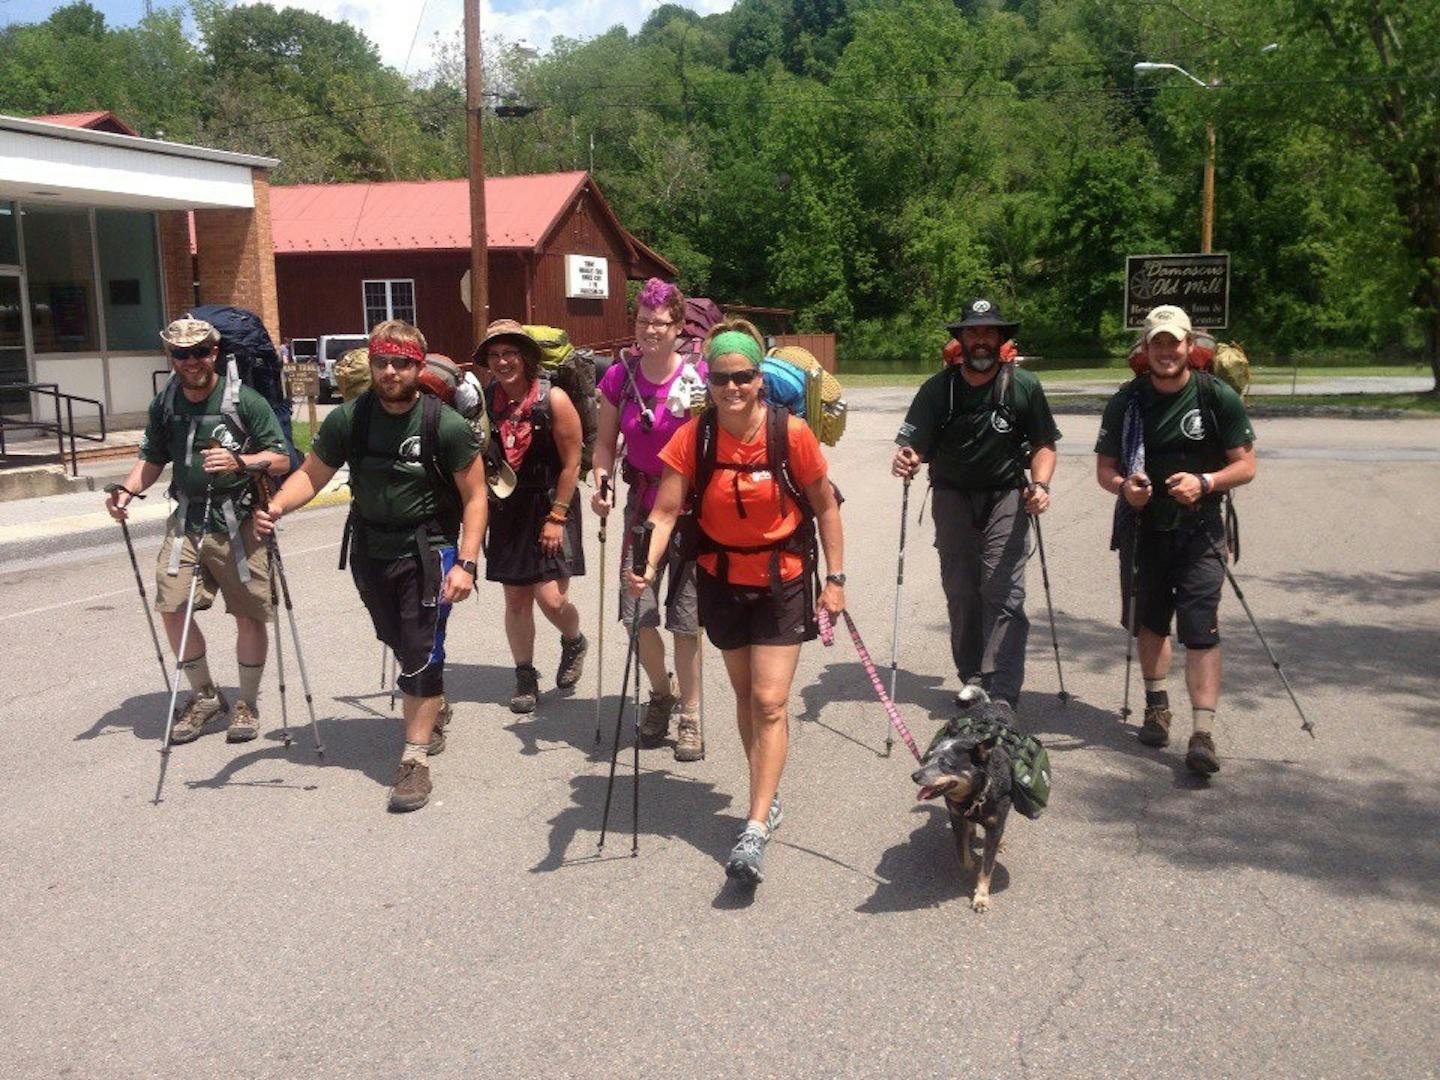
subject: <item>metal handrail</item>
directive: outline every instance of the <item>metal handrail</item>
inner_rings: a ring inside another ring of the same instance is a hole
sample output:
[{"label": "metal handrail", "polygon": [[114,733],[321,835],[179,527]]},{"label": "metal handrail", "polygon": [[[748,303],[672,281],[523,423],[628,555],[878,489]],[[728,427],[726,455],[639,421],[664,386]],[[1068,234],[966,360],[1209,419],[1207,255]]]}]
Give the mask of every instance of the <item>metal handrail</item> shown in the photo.
[{"label": "metal handrail", "polygon": [[[0,382],[0,393],[15,392],[49,396],[55,401],[55,422],[36,420],[18,420],[0,414],[0,460],[7,458],[6,435],[7,429],[20,430],[32,429],[42,433],[54,433],[57,439],[58,459],[63,465],[66,457],[66,439],[69,443],[70,476],[78,476],[78,459],[76,451],[76,440],[104,443],[107,431],[104,405],[99,400],[60,391],[58,383],[16,383]],[[99,421],[99,434],[76,432],[73,412],[76,401],[95,406]],[[62,401],[65,415],[62,420]]]}]

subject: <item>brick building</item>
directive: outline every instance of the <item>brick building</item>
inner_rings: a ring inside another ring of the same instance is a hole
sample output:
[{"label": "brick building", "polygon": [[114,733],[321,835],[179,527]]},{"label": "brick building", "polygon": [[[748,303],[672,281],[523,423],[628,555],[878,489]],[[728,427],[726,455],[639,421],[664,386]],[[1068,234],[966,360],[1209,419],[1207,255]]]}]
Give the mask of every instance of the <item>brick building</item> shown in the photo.
[{"label": "brick building", "polygon": [[[473,346],[468,300],[470,217],[467,180],[283,186],[271,192],[280,329],[287,338],[363,332],[386,317],[403,317],[420,326],[435,351],[465,358]],[[634,332],[627,312],[626,280],[675,276],[677,269],[628,232],[586,172],[569,172],[486,179],[486,203],[490,317],[564,327],[577,344],[597,344],[621,339]]]},{"label": "brick building", "polygon": [[276,336],[279,330],[271,233],[269,173],[277,160],[143,138],[108,112],[26,118],[0,116],[0,409],[13,416],[37,409],[40,401],[25,393],[3,392],[3,384],[52,383],[65,392],[96,399],[113,415],[142,412],[154,394],[154,372],[168,369],[156,333],[170,320],[198,302],[235,304],[256,311]]}]

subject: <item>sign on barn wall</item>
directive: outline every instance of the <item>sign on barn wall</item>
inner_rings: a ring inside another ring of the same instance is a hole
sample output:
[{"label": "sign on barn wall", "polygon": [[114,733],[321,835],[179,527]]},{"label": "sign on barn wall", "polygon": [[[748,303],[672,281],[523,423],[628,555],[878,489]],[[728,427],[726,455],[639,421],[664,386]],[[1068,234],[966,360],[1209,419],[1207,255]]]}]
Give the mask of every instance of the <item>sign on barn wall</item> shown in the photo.
[{"label": "sign on barn wall", "polygon": [[609,297],[608,277],[608,263],[604,257],[571,254],[565,256],[566,274],[566,298],[605,299]]}]

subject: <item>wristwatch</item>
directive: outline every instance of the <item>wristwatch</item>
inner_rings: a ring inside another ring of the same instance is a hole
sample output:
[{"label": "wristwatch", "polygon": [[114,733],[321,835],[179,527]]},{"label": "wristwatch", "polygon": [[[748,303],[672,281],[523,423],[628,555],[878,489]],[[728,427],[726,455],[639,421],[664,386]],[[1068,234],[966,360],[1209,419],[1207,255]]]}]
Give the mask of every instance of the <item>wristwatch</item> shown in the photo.
[{"label": "wristwatch", "polygon": [[470,574],[473,580],[478,580],[478,568],[476,560],[459,560],[456,565]]},{"label": "wristwatch", "polygon": [[1034,480],[1032,482],[1032,486],[1044,490],[1048,495],[1050,492],[1050,487],[1049,483],[1044,481]]},{"label": "wristwatch", "polygon": [[827,583],[832,583],[843,588],[847,580],[847,575],[843,572],[827,574],[825,579]]},{"label": "wristwatch", "polygon": [[1208,474],[1202,473],[1198,475],[1202,495],[1208,495],[1211,491],[1213,487],[1213,482]]}]

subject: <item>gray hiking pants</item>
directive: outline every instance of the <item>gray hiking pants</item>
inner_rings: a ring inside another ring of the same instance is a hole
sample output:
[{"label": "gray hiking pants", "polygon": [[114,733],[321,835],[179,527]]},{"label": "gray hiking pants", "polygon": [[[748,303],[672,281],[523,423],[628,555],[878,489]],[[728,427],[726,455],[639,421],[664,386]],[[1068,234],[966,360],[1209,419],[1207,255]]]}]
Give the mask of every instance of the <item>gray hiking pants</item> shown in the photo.
[{"label": "gray hiking pants", "polygon": [[962,680],[979,675],[992,694],[1017,700],[1023,681],[1029,622],[1024,609],[1029,521],[1017,489],[964,491],[933,488],[933,512],[942,583],[947,599],[953,661]]}]

